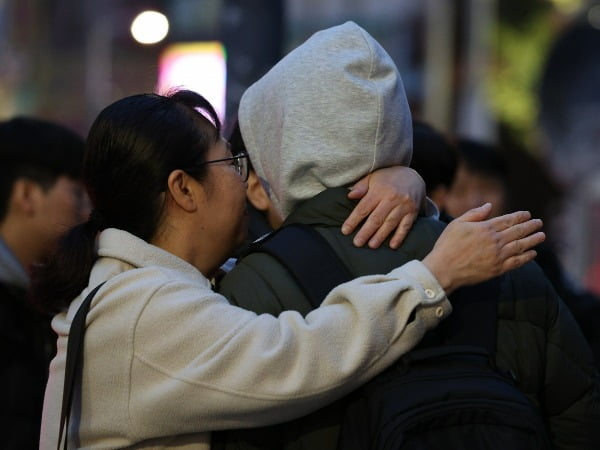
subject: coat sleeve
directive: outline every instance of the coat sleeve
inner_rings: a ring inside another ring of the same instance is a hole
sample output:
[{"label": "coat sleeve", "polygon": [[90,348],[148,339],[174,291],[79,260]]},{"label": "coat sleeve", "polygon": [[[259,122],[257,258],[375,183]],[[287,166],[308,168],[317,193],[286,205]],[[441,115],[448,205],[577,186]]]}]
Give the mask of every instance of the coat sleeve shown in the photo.
[{"label": "coat sleeve", "polygon": [[[413,261],[387,274],[362,277],[336,287],[327,297],[321,307],[304,316],[294,311],[285,311],[277,317],[266,314],[260,315],[232,306],[222,296],[208,293],[195,301],[182,301],[182,295],[194,295],[193,289],[174,284],[161,287],[145,307],[136,326],[129,407],[132,417],[137,417],[136,411],[155,411],[151,418],[162,433],[176,432],[181,433],[267,425],[284,421],[306,414],[340,397],[384,369],[419,341],[427,329],[433,327],[452,310],[442,289],[421,262]],[[160,324],[160,336],[157,340],[157,324]]]}]

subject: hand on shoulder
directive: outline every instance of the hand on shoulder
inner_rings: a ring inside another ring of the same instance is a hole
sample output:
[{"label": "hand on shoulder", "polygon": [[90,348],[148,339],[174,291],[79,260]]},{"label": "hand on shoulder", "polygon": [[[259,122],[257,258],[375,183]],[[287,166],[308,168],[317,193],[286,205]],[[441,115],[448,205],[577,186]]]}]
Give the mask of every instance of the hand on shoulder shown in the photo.
[{"label": "hand on shoulder", "polygon": [[543,225],[541,219],[532,219],[529,211],[519,211],[488,219],[492,204],[488,203],[480,207],[470,210],[450,223],[438,239],[433,249],[423,261],[447,293],[461,286],[475,284],[494,277],[521,266],[533,260],[537,254],[533,248],[545,240],[545,234],[539,231]]}]

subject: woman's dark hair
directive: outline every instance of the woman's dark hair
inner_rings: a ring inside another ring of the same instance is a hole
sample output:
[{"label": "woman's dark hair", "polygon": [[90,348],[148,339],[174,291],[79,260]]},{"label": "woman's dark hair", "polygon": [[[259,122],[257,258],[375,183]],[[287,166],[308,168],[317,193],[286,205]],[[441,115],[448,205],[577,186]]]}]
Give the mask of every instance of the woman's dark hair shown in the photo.
[{"label": "woman's dark hair", "polygon": [[55,255],[35,270],[33,281],[33,299],[43,311],[56,312],[63,308],[87,286],[90,272],[96,258],[95,239],[98,232],[109,227],[124,230],[148,242],[155,234],[163,211],[164,199],[160,194],[165,191],[169,174],[174,170],[194,167],[193,175],[201,182],[206,175],[206,168],[201,166],[208,151],[221,137],[221,125],[215,110],[205,98],[195,92],[182,90],[163,95],[143,94],[123,98],[105,108],[94,121],[87,137],[83,171],[83,179],[92,203],[93,211],[88,221],[73,228],[63,237]]}]

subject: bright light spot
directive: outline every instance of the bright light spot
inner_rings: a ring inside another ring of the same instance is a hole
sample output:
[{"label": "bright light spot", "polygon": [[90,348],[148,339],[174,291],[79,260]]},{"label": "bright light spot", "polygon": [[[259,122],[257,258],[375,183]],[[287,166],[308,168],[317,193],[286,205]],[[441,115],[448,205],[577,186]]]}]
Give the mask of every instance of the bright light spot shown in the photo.
[{"label": "bright light spot", "polygon": [[594,5],[588,12],[588,13],[587,17],[590,24],[593,28],[600,30],[600,5]]},{"label": "bright light spot", "polygon": [[144,44],[154,44],[163,40],[169,32],[169,22],[164,14],[154,11],[144,11],[137,16],[133,21],[130,30],[133,37],[137,42]]},{"label": "bright light spot", "polygon": [[174,88],[188,89],[201,94],[213,105],[220,119],[224,120],[225,113],[226,81],[226,53],[223,44],[219,42],[193,42],[173,44],[166,48],[160,56],[158,81],[156,91],[162,93]]}]

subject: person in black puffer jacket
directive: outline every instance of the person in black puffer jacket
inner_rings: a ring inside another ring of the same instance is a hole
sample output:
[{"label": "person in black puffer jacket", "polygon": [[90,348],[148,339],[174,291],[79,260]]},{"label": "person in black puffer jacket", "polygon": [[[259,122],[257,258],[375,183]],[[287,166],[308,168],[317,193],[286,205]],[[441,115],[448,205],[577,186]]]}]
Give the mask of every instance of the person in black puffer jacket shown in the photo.
[{"label": "person in black puffer jacket", "polygon": [[[258,175],[267,182],[274,205],[287,224],[299,223],[310,226],[325,238],[354,276],[381,273],[411,259],[423,259],[446,225],[432,216],[419,218],[399,249],[394,250],[385,245],[376,250],[353,246],[353,235],[342,234],[341,226],[354,205],[347,197],[347,187],[386,160],[380,157],[387,150],[401,151],[403,142],[410,141],[410,113],[407,126],[401,126],[399,117],[386,117],[384,106],[376,110],[383,115],[373,122],[359,121],[370,114],[364,94],[354,103],[353,92],[342,84],[348,79],[359,82],[355,72],[361,65],[356,59],[361,52],[351,46],[357,43],[347,36],[355,32],[371,44],[372,58],[382,57],[381,51],[363,30],[346,25],[317,34],[287,56],[270,72],[246,91],[240,103],[239,123],[243,140]],[[553,448],[589,450],[600,447],[600,381],[590,349],[572,316],[538,266],[530,263],[499,278],[496,363],[500,368],[513,374],[520,388],[540,411],[547,425]],[[221,281],[220,291],[235,304],[259,313],[278,314],[290,308],[307,314],[312,308],[299,285],[277,260],[265,253],[253,253],[242,259]],[[344,405],[343,400],[308,416],[282,425],[254,430],[229,431],[214,437],[213,448],[284,449],[335,449]],[[394,135],[400,129],[409,135]],[[374,59],[366,58],[368,68]],[[371,146],[364,140],[373,137]]]}]

